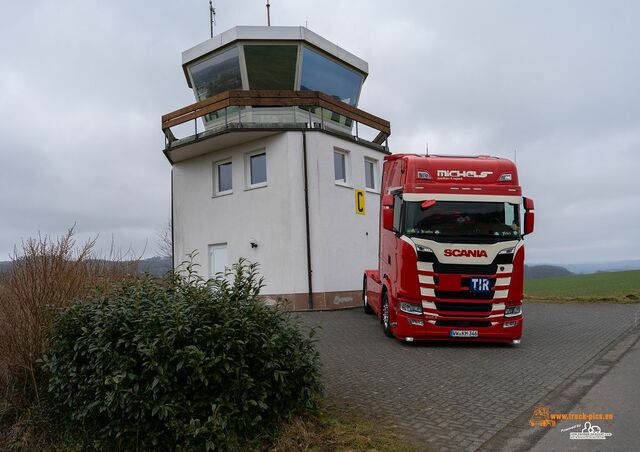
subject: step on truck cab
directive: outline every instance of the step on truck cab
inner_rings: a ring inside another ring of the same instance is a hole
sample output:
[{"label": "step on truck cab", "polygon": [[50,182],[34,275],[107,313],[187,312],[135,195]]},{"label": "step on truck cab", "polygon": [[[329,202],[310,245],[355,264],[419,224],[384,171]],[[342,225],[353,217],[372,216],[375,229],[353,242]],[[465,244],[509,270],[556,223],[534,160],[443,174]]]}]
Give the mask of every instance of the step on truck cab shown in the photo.
[{"label": "step on truck cab", "polygon": [[416,340],[457,340],[519,343],[522,335],[523,319],[524,236],[534,231],[534,202],[528,198],[523,198],[515,164],[508,159],[486,156],[438,156],[395,154],[385,157],[383,172],[379,237],[379,269],[366,270],[363,279],[363,300],[365,312],[377,314],[386,335],[410,342]]}]

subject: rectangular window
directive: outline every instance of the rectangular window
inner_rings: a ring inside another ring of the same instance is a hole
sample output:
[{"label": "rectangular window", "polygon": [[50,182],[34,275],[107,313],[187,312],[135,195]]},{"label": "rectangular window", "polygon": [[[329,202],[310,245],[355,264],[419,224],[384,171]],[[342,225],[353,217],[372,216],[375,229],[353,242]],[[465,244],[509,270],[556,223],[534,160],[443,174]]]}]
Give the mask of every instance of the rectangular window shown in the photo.
[{"label": "rectangular window", "polygon": [[373,160],[365,158],[364,162],[365,176],[365,185],[367,189],[376,190],[376,170],[377,162]]},{"label": "rectangular window", "polygon": [[347,184],[349,182],[348,171],[348,154],[343,151],[334,150],[334,169],[335,181],[339,183]]},{"label": "rectangular window", "polygon": [[228,266],[228,260],[227,243],[221,243],[219,244],[209,245],[209,276],[212,277],[219,273],[224,273]]},{"label": "rectangular window", "polygon": [[247,154],[245,162],[245,169],[247,184],[247,188],[257,188],[267,186],[267,163],[265,151],[255,152],[256,153]]},{"label": "rectangular window", "polygon": [[402,203],[402,194],[394,194],[394,212],[393,225],[394,231],[399,232],[401,227],[401,223]]},{"label": "rectangular window", "polygon": [[219,162],[214,164],[214,195],[216,196],[228,194],[232,193],[232,165],[231,161],[225,161],[223,162]]}]

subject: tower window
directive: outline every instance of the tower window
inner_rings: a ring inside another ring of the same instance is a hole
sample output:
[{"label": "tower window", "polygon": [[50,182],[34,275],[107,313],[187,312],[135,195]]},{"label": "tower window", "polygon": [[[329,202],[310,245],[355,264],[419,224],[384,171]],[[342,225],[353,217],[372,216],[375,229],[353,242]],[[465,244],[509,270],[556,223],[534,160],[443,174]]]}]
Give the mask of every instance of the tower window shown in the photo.
[{"label": "tower window", "polygon": [[233,47],[228,50],[193,64],[188,67],[197,99],[202,100],[225,91],[235,89],[242,89],[241,74],[239,60],[239,52],[237,47]]},{"label": "tower window", "polygon": [[335,149],[334,152],[334,170],[335,182],[340,185],[350,185],[350,171],[349,152]]},{"label": "tower window", "polygon": [[363,75],[352,70],[341,64],[306,46],[303,50],[302,70],[301,79],[301,90],[315,90],[320,91],[353,106],[357,105],[361,87],[364,80]]},{"label": "tower window", "polygon": [[229,160],[221,162],[214,163],[214,195],[216,196],[228,194],[232,193],[232,162]]},{"label": "tower window", "polygon": [[250,89],[265,89],[292,90],[294,87],[298,49],[297,45],[244,45],[244,52],[247,69],[249,85]]},{"label": "tower window", "polygon": [[258,152],[247,155],[247,159],[248,169],[247,173],[248,184],[248,188],[255,188],[262,187],[267,185],[267,165],[266,154],[263,150]]},{"label": "tower window", "polygon": [[376,172],[377,162],[371,159],[365,158],[364,162],[365,176],[365,185],[367,189],[374,190],[376,189]]}]

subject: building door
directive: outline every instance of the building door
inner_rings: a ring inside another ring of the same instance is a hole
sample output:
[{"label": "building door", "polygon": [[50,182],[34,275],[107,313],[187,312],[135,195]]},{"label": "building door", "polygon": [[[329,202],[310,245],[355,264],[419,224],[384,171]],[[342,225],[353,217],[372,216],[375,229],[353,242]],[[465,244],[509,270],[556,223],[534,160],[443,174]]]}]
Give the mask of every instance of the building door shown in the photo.
[{"label": "building door", "polygon": [[209,277],[214,277],[218,273],[224,273],[226,268],[228,268],[228,258],[227,243],[217,244],[209,245]]}]

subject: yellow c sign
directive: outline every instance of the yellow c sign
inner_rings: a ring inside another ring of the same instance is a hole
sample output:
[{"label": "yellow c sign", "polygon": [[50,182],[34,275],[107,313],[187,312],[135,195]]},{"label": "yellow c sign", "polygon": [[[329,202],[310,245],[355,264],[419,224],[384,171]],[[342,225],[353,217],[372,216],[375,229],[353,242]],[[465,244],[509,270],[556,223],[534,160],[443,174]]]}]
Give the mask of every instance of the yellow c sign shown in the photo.
[{"label": "yellow c sign", "polygon": [[356,214],[363,215],[367,214],[366,213],[365,206],[365,194],[364,190],[360,189],[355,189],[355,208]]}]

